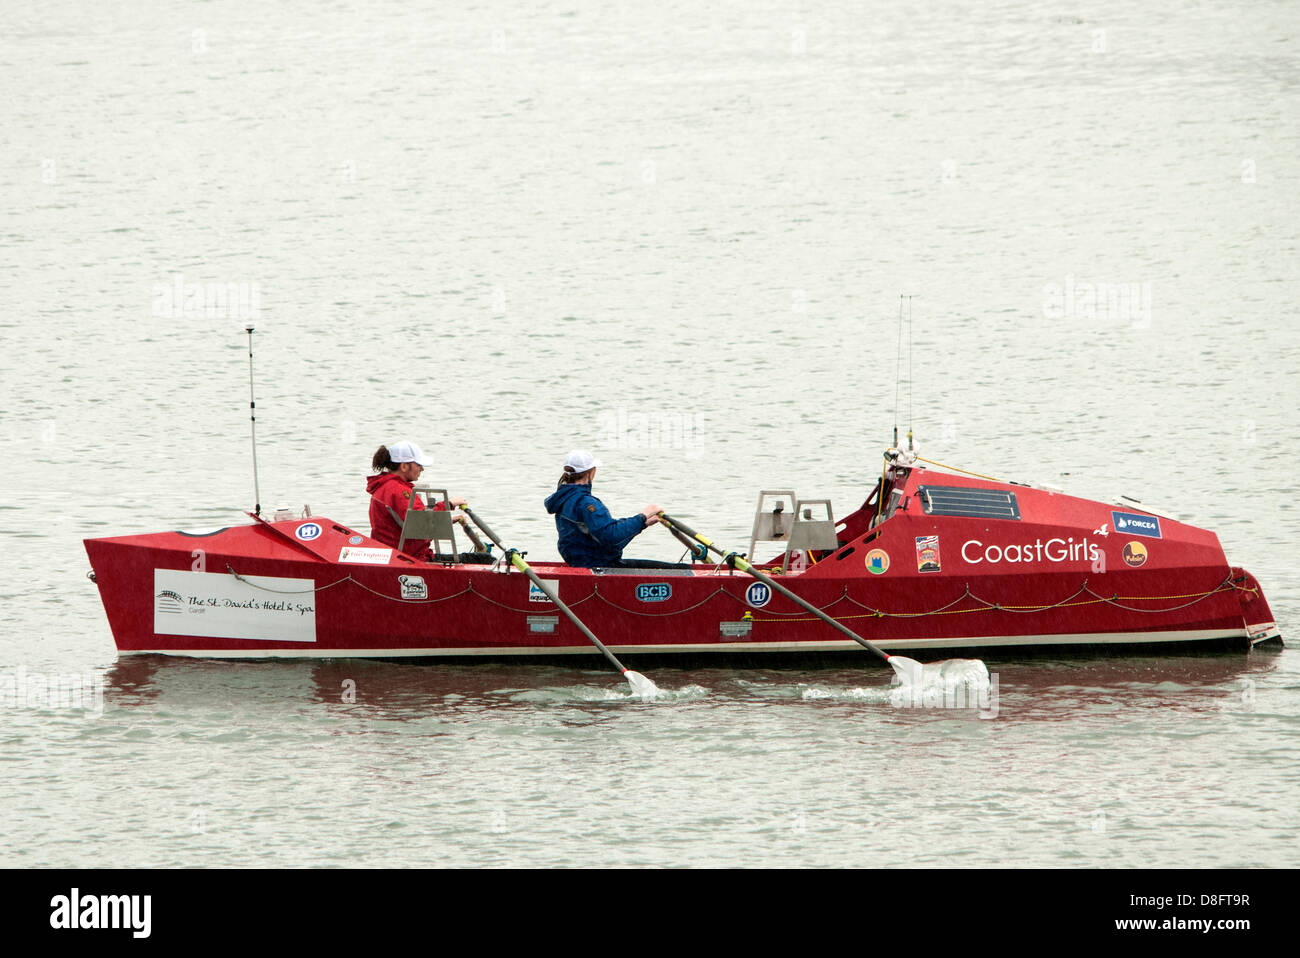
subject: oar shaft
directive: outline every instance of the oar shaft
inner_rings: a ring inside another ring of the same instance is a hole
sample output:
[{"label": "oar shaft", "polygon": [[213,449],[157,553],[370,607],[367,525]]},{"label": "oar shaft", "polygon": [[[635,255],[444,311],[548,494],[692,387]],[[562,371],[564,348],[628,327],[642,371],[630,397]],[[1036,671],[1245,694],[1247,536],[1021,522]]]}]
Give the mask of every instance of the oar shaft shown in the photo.
[{"label": "oar shaft", "polygon": [[487,551],[482,539],[478,535],[470,524],[466,523],[464,526],[464,530],[474,546],[476,551],[480,553]]},{"label": "oar shaft", "polygon": [[461,508],[465,513],[501,551],[510,558],[511,563],[545,594],[549,600],[567,616],[592,644],[596,646],[621,673],[627,673],[627,669],[614,655],[558,596],[551,587],[538,576],[517,551],[506,549],[498,538],[484,522],[465,504]]},{"label": "oar shaft", "polygon": [[667,528],[679,530],[686,535],[722,555],[723,551],[713,543],[679,520],[668,516],[664,513],[660,513],[660,520]]},{"label": "oar shaft", "polygon": [[707,550],[702,555],[698,552],[701,548],[701,544],[693,540],[682,531],[676,527],[666,526],[674,537],[690,551],[693,559],[698,558],[707,558]]},{"label": "oar shaft", "polygon": [[[792,591],[755,567],[742,557],[731,553],[737,567],[813,614],[886,661],[891,657],[886,653]],[[724,558],[729,554],[715,544],[680,522],[664,514],[660,514],[660,521],[670,529],[675,527]]]},{"label": "oar shaft", "polygon": [[462,504],[460,508],[483,532],[496,546],[504,552],[506,551],[499,539],[495,534],[479,516],[466,504]]},{"label": "oar shaft", "polygon": [[743,558],[737,557],[737,565],[757,579],[783,595],[801,607],[817,616],[840,632],[887,661],[889,656],[880,649],[848,628],[838,621],[799,596],[771,577],[755,568]]}]

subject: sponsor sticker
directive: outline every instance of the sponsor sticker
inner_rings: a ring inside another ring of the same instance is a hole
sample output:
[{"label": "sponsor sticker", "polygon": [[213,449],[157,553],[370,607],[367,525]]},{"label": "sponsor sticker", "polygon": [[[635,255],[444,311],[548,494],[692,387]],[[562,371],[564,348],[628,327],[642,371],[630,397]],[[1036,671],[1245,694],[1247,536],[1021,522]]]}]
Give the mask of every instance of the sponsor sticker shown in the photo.
[{"label": "sponsor sticker", "polygon": [[421,576],[407,575],[398,575],[399,583],[401,587],[401,599],[428,599],[426,583]]},{"label": "sponsor sticker", "polygon": [[389,548],[379,548],[344,546],[340,552],[338,561],[359,564],[389,564],[393,550]]},{"label": "sponsor sticker", "polygon": [[[528,598],[530,602],[535,602],[550,603],[551,601],[537,584],[529,580],[529,593]],[[558,580],[542,580],[549,587],[558,598],[560,593]]]},{"label": "sponsor sticker", "polygon": [[890,560],[888,554],[882,549],[877,548],[868,552],[865,557],[865,564],[868,571],[873,574],[882,574],[888,571]]},{"label": "sponsor sticker", "polygon": [[763,608],[770,602],[773,590],[767,584],[760,582],[755,582],[750,585],[746,591],[745,597],[748,604],[754,608]]},{"label": "sponsor sticker", "polygon": [[1122,557],[1127,566],[1134,567],[1139,567],[1145,564],[1149,555],[1146,547],[1143,543],[1136,541],[1130,541],[1123,546],[1122,553]]},{"label": "sponsor sticker", "polygon": [[315,582],[311,579],[257,576],[155,569],[154,634],[287,642],[315,642]]},{"label": "sponsor sticker", "polygon": [[939,535],[915,537],[915,542],[918,572],[924,573],[929,572],[941,572],[939,545]]},{"label": "sponsor sticker", "polygon": [[351,545],[360,545],[363,541],[363,537],[359,535],[354,535],[348,538]]},{"label": "sponsor sticker", "polygon": [[1114,530],[1118,533],[1126,535],[1139,535],[1154,538],[1162,538],[1159,518],[1155,516],[1112,511],[1112,518]]},{"label": "sponsor sticker", "polygon": [[645,602],[655,602],[667,600],[671,595],[671,583],[645,583],[636,585],[636,599]]},{"label": "sponsor sticker", "polygon": [[312,522],[308,522],[299,525],[295,530],[295,536],[304,542],[313,540],[319,537],[322,533],[322,528],[318,523]]}]

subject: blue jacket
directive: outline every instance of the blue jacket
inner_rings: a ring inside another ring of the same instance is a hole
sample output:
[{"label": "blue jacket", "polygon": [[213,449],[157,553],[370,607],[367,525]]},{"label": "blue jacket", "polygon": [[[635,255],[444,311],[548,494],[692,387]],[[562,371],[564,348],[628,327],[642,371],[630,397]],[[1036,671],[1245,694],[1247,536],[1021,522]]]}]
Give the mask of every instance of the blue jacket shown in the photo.
[{"label": "blue jacket", "polygon": [[567,484],[561,486],[545,500],[546,510],[556,517],[559,553],[569,565],[588,568],[611,565],[621,559],[622,551],[633,538],[646,528],[646,518],[640,514],[615,520],[601,501],[592,495],[590,484]]}]

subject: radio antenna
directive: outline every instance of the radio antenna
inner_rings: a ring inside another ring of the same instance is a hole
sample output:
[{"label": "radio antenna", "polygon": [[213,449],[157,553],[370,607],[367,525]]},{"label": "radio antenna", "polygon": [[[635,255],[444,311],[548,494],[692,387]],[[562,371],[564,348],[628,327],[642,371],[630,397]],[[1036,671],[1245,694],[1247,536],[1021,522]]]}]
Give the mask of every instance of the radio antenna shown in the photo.
[{"label": "radio antenna", "polygon": [[893,444],[892,448],[897,449],[899,445],[899,433],[898,429],[899,415],[899,391],[901,380],[902,341],[903,327],[903,295],[900,293],[899,321],[896,358],[896,384],[895,407],[895,419],[893,435]]},{"label": "radio antenna", "polygon": [[909,375],[908,449],[909,453],[914,451],[913,440],[913,406],[912,402],[913,390],[912,360],[913,354],[912,340],[913,334],[912,301],[915,295],[908,295],[908,351]]},{"label": "radio antenna", "polygon": [[260,516],[260,494],[256,450],[256,427],[253,366],[253,342],[254,324],[248,323],[245,327],[248,334],[249,348],[250,414],[253,470],[255,490],[255,504],[254,515]]}]

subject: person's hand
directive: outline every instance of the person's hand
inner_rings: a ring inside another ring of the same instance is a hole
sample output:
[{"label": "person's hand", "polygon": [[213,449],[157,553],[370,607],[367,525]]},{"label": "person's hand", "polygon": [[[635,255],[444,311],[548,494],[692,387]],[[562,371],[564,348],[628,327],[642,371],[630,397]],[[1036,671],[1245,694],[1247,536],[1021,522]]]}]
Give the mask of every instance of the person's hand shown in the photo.
[{"label": "person's hand", "polygon": [[462,498],[452,498],[449,501],[451,508],[457,508],[465,506],[468,502]]},{"label": "person's hand", "polygon": [[646,520],[646,527],[656,524],[659,520],[659,513],[663,511],[661,506],[654,504],[650,504],[645,507],[642,513]]}]

